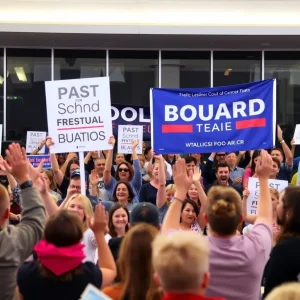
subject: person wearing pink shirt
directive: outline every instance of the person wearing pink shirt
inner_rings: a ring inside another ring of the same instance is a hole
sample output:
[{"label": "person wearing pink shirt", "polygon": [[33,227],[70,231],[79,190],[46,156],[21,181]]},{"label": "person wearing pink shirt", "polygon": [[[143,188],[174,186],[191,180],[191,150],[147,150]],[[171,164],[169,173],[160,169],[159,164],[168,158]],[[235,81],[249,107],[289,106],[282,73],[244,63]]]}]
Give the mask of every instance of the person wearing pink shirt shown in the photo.
[{"label": "person wearing pink shirt", "polygon": [[[235,190],[227,186],[212,187],[207,196],[205,207],[204,217],[209,227],[209,234],[207,241],[210,251],[210,259],[209,267],[211,276],[205,295],[213,297],[219,296],[223,297],[227,300],[255,300],[260,298],[260,287],[264,268],[272,248],[272,206],[271,197],[268,184],[268,180],[272,171],[272,157],[265,151],[261,151],[260,157],[256,164],[256,171],[260,184],[259,199],[258,203],[257,216],[253,229],[248,235],[236,235],[237,228],[243,220],[241,197]],[[174,201],[169,208],[162,225],[162,232],[168,234],[178,230],[181,205],[186,193],[192,182],[192,174],[187,175],[184,171],[184,161],[179,160],[174,167],[173,174],[174,181],[177,187],[174,197]]]}]

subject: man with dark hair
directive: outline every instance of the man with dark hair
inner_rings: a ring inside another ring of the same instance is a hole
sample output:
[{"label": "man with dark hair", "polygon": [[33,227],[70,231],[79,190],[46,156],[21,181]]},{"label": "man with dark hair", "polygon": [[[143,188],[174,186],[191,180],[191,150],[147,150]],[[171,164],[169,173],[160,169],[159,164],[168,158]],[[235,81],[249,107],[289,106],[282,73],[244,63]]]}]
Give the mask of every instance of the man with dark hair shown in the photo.
[{"label": "man with dark hair", "polygon": [[230,169],[229,165],[225,162],[226,163],[219,163],[216,167],[216,174],[215,172],[216,179],[215,183],[211,185],[208,185],[206,189],[206,193],[208,193],[209,190],[212,186],[217,185],[226,186],[230,186],[233,188],[242,196],[242,190],[233,184],[232,180],[230,178]]},{"label": "man with dark hair", "polygon": [[[130,216],[130,222],[131,226],[133,226],[140,223],[145,223],[150,224],[159,229],[160,229],[159,214],[159,212],[156,206],[151,203],[147,202],[141,202],[143,203],[138,203],[133,209]],[[117,237],[109,240],[109,246],[115,260],[116,262],[118,257],[119,251],[123,237]]]}]

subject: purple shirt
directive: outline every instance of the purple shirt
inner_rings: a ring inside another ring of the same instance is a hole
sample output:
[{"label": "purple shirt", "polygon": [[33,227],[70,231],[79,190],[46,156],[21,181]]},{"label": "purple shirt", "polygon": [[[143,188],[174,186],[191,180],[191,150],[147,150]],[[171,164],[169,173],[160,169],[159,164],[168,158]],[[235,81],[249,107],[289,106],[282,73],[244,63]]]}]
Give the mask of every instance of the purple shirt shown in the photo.
[{"label": "purple shirt", "polygon": [[206,296],[219,296],[223,297],[227,300],[260,300],[261,283],[263,272],[272,248],[272,229],[263,223],[256,224],[251,232],[245,235],[237,236],[228,239],[209,236],[207,240],[210,250],[210,281],[205,293]]}]

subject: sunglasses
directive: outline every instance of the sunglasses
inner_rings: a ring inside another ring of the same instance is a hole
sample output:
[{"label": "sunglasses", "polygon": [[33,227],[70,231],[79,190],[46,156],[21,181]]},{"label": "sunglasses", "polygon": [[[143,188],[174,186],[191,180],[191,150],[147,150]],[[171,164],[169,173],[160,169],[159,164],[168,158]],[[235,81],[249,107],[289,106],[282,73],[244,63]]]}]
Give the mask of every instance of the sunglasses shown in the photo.
[{"label": "sunglasses", "polygon": [[121,172],[129,172],[129,169],[127,168],[119,168],[118,171]]},{"label": "sunglasses", "polygon": [[217,156],[226,156],[226,154],[217,154]]}]

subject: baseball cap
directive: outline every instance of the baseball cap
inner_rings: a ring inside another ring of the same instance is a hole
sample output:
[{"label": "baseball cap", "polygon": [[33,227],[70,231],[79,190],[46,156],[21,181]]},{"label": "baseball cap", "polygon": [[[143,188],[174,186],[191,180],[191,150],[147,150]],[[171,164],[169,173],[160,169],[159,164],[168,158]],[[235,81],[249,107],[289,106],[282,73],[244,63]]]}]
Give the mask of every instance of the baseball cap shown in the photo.
[{"label": "baseball cap", "polygon": [[[74,170],[71,174],[70,178],[72,179],[74,177],[79,176],[80,178],[80,169],[75,169],[77,170]],[[88,175],[86,171],[85,174],[85,180],[88,180]]]},{"label": "baseball cap", "polygon": [[138,223],[147,223],[159,228],[160,223],[159,220],[159,212],[156,206],[151,203],[145,202],[141,202],[143,203],[139,203],[132,209],[131,213],[130,220],[131,225],[134,225]]}]

